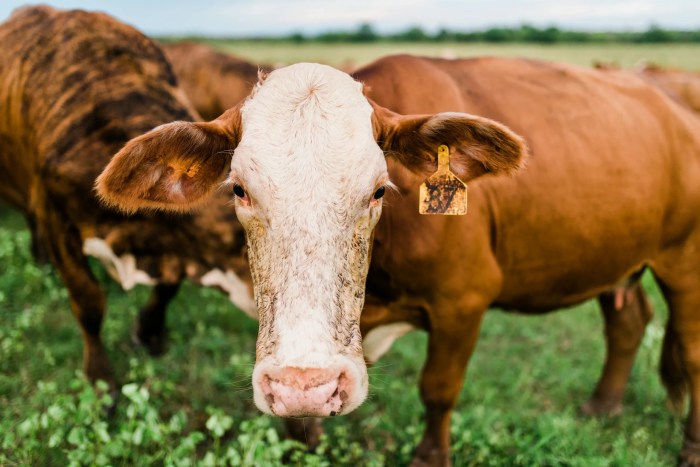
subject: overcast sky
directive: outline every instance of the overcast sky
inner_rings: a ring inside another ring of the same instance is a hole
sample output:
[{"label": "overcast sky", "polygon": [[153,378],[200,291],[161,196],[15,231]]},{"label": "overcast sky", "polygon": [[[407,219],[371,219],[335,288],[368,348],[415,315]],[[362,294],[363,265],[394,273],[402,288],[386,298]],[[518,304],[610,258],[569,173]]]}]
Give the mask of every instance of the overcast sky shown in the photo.
[{"label": "overcast sky", "polygon": [[[45,3],[64,8],[79,8],[105,11],[151,35],[173,34],[238,35],[281,35],[293,32],[314,33],[340,29],[350,30],[365,22],[371,23],[379,32],[395,32],[411,26],[420,26],[432,33],[442,27],[458,30],[481,29],[492,26],[509,26],[527,23],[539,26],[553,26],[589,30],[644,30],[652,24],[674,29],[700,29],[700,0],[176,0],[160,1],[138,0],[49,0]],[[27,3],[16,0],[0,0],[0,19],[5,20],[13,9]]]}]

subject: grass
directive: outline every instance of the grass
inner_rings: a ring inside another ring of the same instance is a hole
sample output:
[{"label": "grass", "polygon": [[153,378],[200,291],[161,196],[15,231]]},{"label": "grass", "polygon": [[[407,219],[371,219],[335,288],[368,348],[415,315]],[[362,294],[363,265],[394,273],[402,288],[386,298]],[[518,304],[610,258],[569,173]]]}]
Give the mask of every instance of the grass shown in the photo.
[{"label": "grass", "polygon": [[442,43],[402,43],[380,42],[368,44],[329,44],[309,43],[295,44],[290,42],[220,41],[213,40],[208,42],[220,50],[243,57],[255,63],[267,63],[279,66],[303,61],[326,63],[331,65],[351,68],[362,66],[384,55],[406,53],[429,56],[458,57],[468,57],[484,55],[537,58],[554,61],[566,62],[588,67],[596,61],[613,63],[623,67],[632,67],[644,62],[695,70],[700,70],[700,44],[647,44],[643,45],[627,44],[558,44],[545,46],[528,44]]},{"label": "grass", "polygon": [[[125,294],[98,267],[94,268],[107,285],[109,310],[102,335],[125,389],[114,417],[106,418],[101,408],[105,397],[88,386],[80,371],[82,355],[78,327],[71,316],[66,293],[51,268],[34,266],[29,254],[29,238],[18,215],[8,210],[0,210],[0,459],[0,465],[279,465],[284,459],[293,465],[407,465],[422,432],[422,411],[416,384],[425,353],[426,334],[416,332],[401,339],[370,373],[371,397],[357,412],[323,422],[328,436],[316,452],[307,453],[297,444],[279,439],[280,421],[259,414],[253,404],[250,384],[257,325],[231,306],[222,293],[186,285],[169,310],[170,352],[156,360],[131,344],[129,333],[137,308],[145,301],[148,290],[142,287]],[[456,466],[483,465],[672,465],[681,443],[681,420],[668,413],[656,371],[665,312],[653,283],[648,276],[645,280],[658,313],[648,329],[627,390],[625,414],[613,419],[590,419],[578,415],[577,408],[591,392],[601,369],[603,355],[602,322],[594,302],[572,309],[535,318],[489,311],[452,423],[453,459]]]},{"label": "grass", "polygon": [[[284,461],[293,465],[407,465],[423,430],[422,410],[417,389],[418,374],[425,357],[426,335],[417,331],[401,339],[370,373],[370,399],[353,414],[324,421],[327,436],[315,452],[306,452],[301,445],[280,439],[280,421],[259,414],[253,404],[250,382],[258,324],[234,309],[222,293],[185,285],[169,310],[170,352],[156,360],[132,345],[129,335],[138,307],[144,303],[149,291],[142,286],[126,294],[95,263],[93,267],[108,291],[108,313],[102,334],[124,389],[115,416],[104,416],[105,395],[86,383],[81,371],[82,347],[78,327],[71,315],[66,292],[51,268],[35,266],[29,252],[29,236],[19,215],[0,206],[0,465],[279,465]],[[582,418],[577,410],[591,393],[601,370],[604,352],[602,321],[595,302],[535,318],[494,311],[488,312],[452,423],[453,461],[456,466],[486,465],[657,466],[674,464],[682,440],[682,421],[665,410],[665,395],[656,372],[666,311],[651,277],[643,278],[657,314],[649,326],[626,393],[624,415],[610,419]],[[304,45],[234,42],[215,45],[257,62],[280,63],[319,61],[337,65],[360,65],[388,53],[467,56],[487,54],[536,57],[588,65],[595,59],[631,66],[644,59],[667,65],[700,69],[700,45],[641,46],[432,44]]]}]

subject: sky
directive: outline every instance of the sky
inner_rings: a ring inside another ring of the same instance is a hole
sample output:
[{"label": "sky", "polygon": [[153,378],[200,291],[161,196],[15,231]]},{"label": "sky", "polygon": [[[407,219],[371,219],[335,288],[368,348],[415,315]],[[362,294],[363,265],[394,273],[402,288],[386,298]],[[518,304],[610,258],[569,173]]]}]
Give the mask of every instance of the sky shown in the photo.
[{"label": "sky", "polygon": [[[418,25],[432,34],[443,27],[462,31],[488,28],[494,26],[515,26],[525,23],[537,26],[556,26],[564,28],[584,30],[645,30],[651,25],[674,29],[700,29],[700,0],[176,0],[160,1],[138,0],[46,0],[48,4],[61,8],[77,8],[104,11],[150,35],[185,35],[190,34],[220,36],[283,35],[298,32],[309,34],[339,30],[355,30],[361,23],[368,23],[381,33],[397,32]],[[17,0],[0,0],[0,20],[5,20],[13,9],[27,3]]]}]

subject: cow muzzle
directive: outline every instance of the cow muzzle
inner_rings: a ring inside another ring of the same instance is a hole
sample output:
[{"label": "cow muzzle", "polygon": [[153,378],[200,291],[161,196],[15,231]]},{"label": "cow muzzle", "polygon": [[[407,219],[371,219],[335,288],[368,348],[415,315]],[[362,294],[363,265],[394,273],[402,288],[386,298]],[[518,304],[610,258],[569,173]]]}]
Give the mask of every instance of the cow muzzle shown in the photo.
[{"label": "cow muzzle", "polygon": [[266,413],[286,417],[303,417],[308,416],[321,417],[334,416],[350,412],[360,405],[366,396],[366,374],[363,376],[348,358],[327,368],[303,368],[292,366],[277,366],[264,363],[257,365],[253,375],[254,397],[257,408]]}]

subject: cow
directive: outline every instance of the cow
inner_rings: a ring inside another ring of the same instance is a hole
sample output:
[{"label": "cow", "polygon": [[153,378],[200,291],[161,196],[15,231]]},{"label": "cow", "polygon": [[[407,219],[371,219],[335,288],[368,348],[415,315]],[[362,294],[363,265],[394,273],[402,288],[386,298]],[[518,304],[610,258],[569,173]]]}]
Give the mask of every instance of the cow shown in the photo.
[{"label": "cow", "polygon": [[647,64],[636,70],[640,74],[659,87],[672,97],[684,103],[696,112],[700,112],[700,72],[661,67],[653,64]]},{"label": "cow", "polygon": [[[348,413],[361,404],[368,390],[361,335],[388,324],[428,330],[428,355],[419,389],[426,409],[426,429],[415,455],[415,464],[448,465],[450,414],[460,391],[484,312],[491,306],[535,314],[572,305],[615,289],[648,268],[659,282],[670,311],[662,352],[661,375],[671,401],[678,405],[689,392],[691,404],[680,461],[700,466],[700,345],[697,284],[700,279],[700,121],[690,111],[638,77],[534,60],[491,57],[457,60],[396,56],[382,59],[356,72],[355,78],[327,66],[301,63],[276,70],[260,81],[248,99],[207,123],[172,122],[132,140],[113,158],[96,183],[103,201],[128,212],[147,210],[186,211],[201,205],[221,186],[228,190],[245,231],[260,325],[253,376],[254,400],[260,411],[280,416],[330,416]],[[619,315],[604,312],[609,355],[601,381],[590,402],[601,413],[617,408],[648,318],[642,297],[624,302]],[[438,145],[448,145],[451,170],[469,185],[469,213],[465,216],[419,216],[418,187],[435,170]]]},{"label": "cow", "polygon": [[[695,112],[700,112],[700,72],[665,67],[652,63],[645,63],[631,69],[630,71],[637,74],[646,80],[651,84],[656,86],[672,98],[686,105]],[[596,69],[617,71],[621,70],[618,65],[601,62],[597,62],[593,64]]]},{"label": "cow", "polygon": [[160,124],[176,120],[195,120],[196,114],[176,84],[175,77],[160,48],[146,36],[104,14],[81,11],[62,11],[43,6],[19,8],[0,27],[0,169],[0,198],[24,214],[32,233],[32,249],[37,259],[52,263],[69,292],[72,311],[81,328],[84,347],[84,370],[89,380],[106,380],[114,397],[117,393],[116,380],[99,334],[105,311],[105,295],[91,271],[86,256],[94,256],[104,263],[108,271],[126,290],[138,284],[154,285],[152,295],[139,313],[133,337],[154,354],[163,352],[165,343],[165,306],[175,295],[184,278],[225,290],[240,308],[256,316],[247,264],[243,259],[245,248],[244,232],[231,209],[228,196],[213,197],[206,211],[182,216],[159,213],[143,213],[128,217],[101,204],[93,191],[95,179],[113,156],[127,141]]},{"label": "cow", "polygon": [[164,43],[162,47],[173,68],[179,84],[184,90],[193,106],[205,120],[212,120],[248,96],[252,88],[258,82],[258,73],[270,71],[270,67],[255,65],[243,59],[227,54],[216,51],[206,45],[192,42],[178,42],[176,43]]}]

